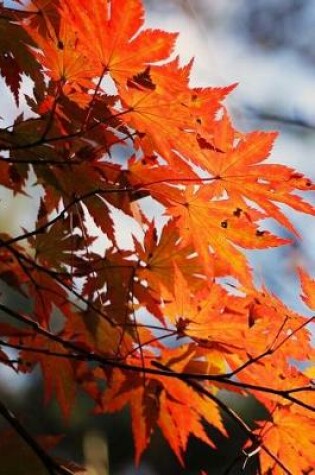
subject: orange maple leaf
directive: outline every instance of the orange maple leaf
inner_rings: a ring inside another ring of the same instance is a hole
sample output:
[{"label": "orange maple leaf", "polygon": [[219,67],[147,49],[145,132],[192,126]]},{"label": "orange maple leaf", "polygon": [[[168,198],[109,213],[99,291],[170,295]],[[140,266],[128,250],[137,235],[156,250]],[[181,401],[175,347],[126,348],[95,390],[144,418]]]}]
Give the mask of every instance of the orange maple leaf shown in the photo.
[{"label": "orange maple leaf", "polygon": [[205,284],[202,289],[196,292],[192,289],[184,277],[180,269],[174,263],[174,287],[173,294],[162,286],[161,292],[165,300],[163,307],[164,313],[170,321],[176,325],[179,337],[189,337],[203,348],[221,352],[221,354],[238,352],[242,353],[246,346],[245,338],[244,338],[247,327],[247,322],[246,315],[242,311],[231,313],[228,310],[231,296],[219,285],[215,283],[208,286]]},{"label": "orange maple leaf", "polygon": [[237,206],[242,206],[245,197],[255,203],[266,212],[267,216],[273,218],[292,232],[297,233],[292,224],[285,215],[274,202],[284,203],[296,210],[315,215],[315,208],[298,196],[291,193],[295,190],[314,190],[315,186],[310,180],[287,166],[261,163],[269,156],[273,143],[277,134],[273,132],[253,132],[246,134],[241,137],[234,131],[226,114],[224,114],[222,120],[218,122],[214,141],[216,146],[225,153],[218,153],[212,150],[204,150],[200,157],[200,166],[210,172],[214,179],[214,196],[219,197],[227,193]]},{"label": "orange maple leaf", "polygon": [[59,26],[54,27],[48,17],[44,17],[46,25],[46,36],[42,36],[39,32],[37,27],[25,21],[22,25],[32,39],[39,50],[31,48],[31,50],[37,60],[45,69],[54,82],[59,83],[64,92],[71,100],[71,93],[81,91],[82,87],[86,89],[93,88],[94,86],[92,79],[97,76],[97,71],[87,56],[82,51],[79,46],[78,36],[76,30],[71,28],[65,19],[61,18]]},{"label": "orange maple leaf", "polygon": [[[34,335],[25,337],[21,340],[18,338],[12,338],[12,342],[16,341],[23,346],[33,348],[34,352],[22,350],[20,354],[21,358],[21,362],[20,369],[25,370],[24,361],[31,365],[40,364],[44,383],[44,399],[45,403],[49,402],[53,396],[55,396],[65,419],[69,420],[76,396],[77,390],[77,384],[75,378],[75,362],[69,359],[54,356],[54,353],[67,355],[65,348],[59,343],[48,339],[40,335]],[[29,365],[25,369],[29,372]],[[39,352],[35,353],[38,348]]]},{"label": "orange maple leaf", "polygon": [[[168,200],[167,214],[177,217],[177,224],[182,241],[182,245],[192,244],[197,252],[207,275],[213,278],[213,252],[222,261],[230,267],[231,273],[241,280],[244,284],[251,284],[250,270],[246,258],[242,252],[237,249],[235,245],[251,249],[259,249],[286,244],[288,241],[272,235],[268,232],[259,230],[250,217],[251,210],[244,211],[240,208],[234,206],[234,202],[226,200],[218,201],[211,201],[213,194],[212,186],[205,185],[196,191],[193,186],[188,186],[183,193],[179,190],[171,189],[162,194],[162,198]],[[158,194],[154,189],[153,195]]]},{"label": "orange maple leaf", "polygon": [[131,380],[128,375],[124,375],[120,370],[115,370],[108,390],[104,395],[102,406],[98,407],[98,412],[105,409],[110,412],[122,409],[126,404],[130,404],[137,462],[138,463],[143,452],[146,448],[156,425],[160,427],[164,436],[183,465],[183,456],[186,449],[189,436],[193,435],[212,447],[215,445],[207,435],[201,423],[202,419],[207,421],[225,434],[225,430],[216,404],[211,400],[204,398],[182,381],[155,375],[149,378],[144,382],[140,376],[133,375]]},{"label": "orange maple leaf", "polygon": [[[298,414],[292,411],[290,406],[277,407],[272,414],[272,421],[264,422],[259,423],[260,428],[255,431],[259,438],[273,455],[278,458],[290,473],[295,474],[310,473],[309,470],[314,468],[315,464],[315,421],[314,417]],[[271,456],[263,450],[260,450],[260,457],[263,474],[271,473],[277,475],[283,475],[283,470]]]},{"label": "orange maple leaf", "polygon": [[65,0],[62,5],[62,14],[73,30],[77,32],[83,49],[88,56],[92,58],[99,67],[99,75],[108,71],[116,82],[123,83],[130,77],[142,71],[147,65],[167,58],[172,51],[177,34],[164,32],[157,30],[140,30],[144,22],[144,10],[141,0],[81,0],[76,2]]},{"label": "orange maple leaf", "polygon": [[140,280],[144,279],[148,282],[149,288],[156,292],[159,296],[161,283],[169,289],[173,289],[174,280],[173,263],[176,263],[190,283],[191,289],[196,289],[203,283],[203,279],[198,274],[202,268],[198,260],[196,255],[194,256],[192,247],[180,247],[180,241],[178,229],[175,220],[167,222],[158,241],[157,232],[153,221],[150,225],[145,235],[143,246],[134,238],[135,248],[138,253],[140,260],[140,265],[137,270],[137,276],[139,276]]}]

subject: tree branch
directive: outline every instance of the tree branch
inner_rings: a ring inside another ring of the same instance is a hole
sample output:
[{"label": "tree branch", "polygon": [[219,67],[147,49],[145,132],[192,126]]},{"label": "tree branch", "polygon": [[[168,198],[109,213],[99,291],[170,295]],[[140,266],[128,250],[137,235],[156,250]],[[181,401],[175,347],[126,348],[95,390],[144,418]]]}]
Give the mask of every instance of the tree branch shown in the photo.
[{"label": "tree branch", "polygon": [[[231,380],[224,375],[200,373],[192,373],[186,372],[176,373],[170,370],[165,371],[159,361],[155,360],[150,360],[151,364],[154,368],[126,363],[118,359],[112,359],[83,349],[74,343],[64,339],[58,335],[54,334],[43,328],[36,322],[25,316],[15,311],[0,303],[0,309],[17,320],[31,327],[35,332],[45,337],[58,343],[68,350],[74,351],[76,356],[70,357],[82,361],[87,361],[96,362],[105,367],[111,367],[139,373],[145,373],[149,375],[158,375],[168,377],[175,377],[184,381],[194,380],[197,381],[211,381],[224,384],[226,386],[236,387],[245,390],[250,390],[279,396],[315,413],[315,407],[303,402],[291,395],[297,388],[290,388],[283,390],[276,389],[265,386],[261,386],[233,380]],[[315,387],[309,386],[302,388],[298,388],[298,392],[313,392]],[[61,357],[68,357],[66,354]]]},{"label": "tree branch", "polygon": [[37,442],[34,438],[26,429],[16,417],[14,413],[8,409],[4,403],[0,399],[0,413],[5,420],[9,423],[16,432],[32,450],[36,455],[41,462],[47,471],[48,475],[54,475],[58,474],[63,475],[74,475],[71,471],[64,467],[60,465],[51,457],[47,453]]},{"label": "tree branch", "polygon": [[11,151],[28,149],[40,146],[40,145],[58,142],[61,141],[67,141],[82,137],[92,130],[102,125],[110,122],[111,120],[126,114],[133,109],[128,109],[115,113],[108,117],[103,119],[103,120],[93,124],[89,127],[83,130],[80,129],[79,131],[59,136],[40,138],[29,143],[22,144],[10,146],[10,145],[6,146],[0,145],[0,150]]}]

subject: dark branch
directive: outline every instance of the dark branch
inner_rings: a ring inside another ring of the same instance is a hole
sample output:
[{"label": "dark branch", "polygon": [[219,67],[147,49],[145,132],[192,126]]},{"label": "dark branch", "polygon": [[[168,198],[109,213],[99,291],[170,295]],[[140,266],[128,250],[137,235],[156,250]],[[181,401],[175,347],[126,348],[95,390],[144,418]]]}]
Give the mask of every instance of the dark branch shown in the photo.
[{"label": "dark branch", "polygon": [[[119,359],[112,359],[83,349],[74,343],[64,339],[58,335],[54,334],[43,328],[36,322],[25,316],[15,311],[0,303],[0,310],[32,328],[34,332],[39,334],[62,345],[65,349],[74,352],[75,356],[70,357],[82,361],[90,361],[97,362],[106,367],[118,368],[129,371],[134,371],[138,373],[145,373],[149,375],[157,375],[169,377],[175,377],[184,381],[194,380],[197,381],[211,381],[224,384],[226,386],[236,387],[245,390],[250,390],[279,396],[315,413],[315,407],[312,406],[296,398],[291,395],[297,388],[289,388],[284,390],[280,390],[264,386],[256,385],[238,381],[231,380],[224,375],[199,373],[191,373],[187,372],[177,373],[167,370],[161,369],[161,363],[157,361],[151,360],[150,362],[155,368],[138,365],[130,364],[123,362]],[[313,392],[315,387],[309,385],[302,388],[298,388],[299,392]],[[61,356],[67,358],[67,354]]]},{"label": "dark branch", "polygon": [[14,413],[8,409],[4,403],[0,400],[0,413],[5,420],[9,423],[16,432],[32,450],[36,455],[43,465],[47,471],[48,475],[54,475],[58,474],[63,475],[72,475],[72,472],[66,468],[60,465],[51,457],[47,453],[37,442],[16,417]]}]

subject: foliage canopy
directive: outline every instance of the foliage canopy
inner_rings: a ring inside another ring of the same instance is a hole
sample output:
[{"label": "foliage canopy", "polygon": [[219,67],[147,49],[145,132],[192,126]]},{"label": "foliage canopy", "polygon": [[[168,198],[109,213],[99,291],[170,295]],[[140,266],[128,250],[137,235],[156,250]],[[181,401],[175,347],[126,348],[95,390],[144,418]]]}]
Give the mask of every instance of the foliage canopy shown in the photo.
[{"label": "foliage canopy", "polygon": [[[34,228],[13,236],[3,232],[0,237],[0,279],[33,304],[29,310],[16,308],[1,294],[0,361],[17,372],[30,372],[40,364],[46,401],[56,398],[65,420],[69,419],[78,390],[86,392],[95,403],[95,413],[118,411],[128,405],[131,413],[137,464],[157,426],[182,464],[190,435],[213,447],[213,442],[203,426],[206,421],[227,436],[222,413],[234,419],[248,439],[241,455],[245,463],[251,456],[259,457],[260,474],[310,474],[315,467],[314,370],[314,351],[308,326],[312,319],[293,311],[267,289],[256,287],[245,250],[263,250],[292,242],[267,230],[266,218],[271,218],[297,239],[298,233],[284,211],[284,205],[314,216],[315,208],[301,195],[315,189],[311,180],[287,166],[267,162],[276,132],[242,133],[233,126],[223,102],[236,85],[219,88],[190,87],[189,78],[192,62],[183,66],[173,52],[177,34],[143,28],[144,10],[140,0],[34,0],[30,3],[16,0],[16,7],[9,8],[0,3],[0,70],[17,106],[23,96],[27,106],[12,124],[0,127],[0,184],[15,194],[29,193],[28,182],[35,177],[37,191],[41,196]],[[268,416],[252,429],[219,397],[221,389],[256,397],[265,408]],[[1,413],[30,445],[50,473],[73,473],[73,465],[56,463],[1,403]],[[303,301],[315,311],[315,282],[303,269],[299,269]],[[140,229],[129,249],[121,245],[122,230],[118,221],[119,212],[128,215],[132,233]],[[147,201],[159,203],[167,218],[162,222],[148,218]],[[34,91],[27,95],[21,85],[31,81]],[[12,360],[8,348],[17,349],[18,359]],[[98,229],[98,239],[91,232],[92,220]],[[104,246],[94,244],[102,235]]]}]

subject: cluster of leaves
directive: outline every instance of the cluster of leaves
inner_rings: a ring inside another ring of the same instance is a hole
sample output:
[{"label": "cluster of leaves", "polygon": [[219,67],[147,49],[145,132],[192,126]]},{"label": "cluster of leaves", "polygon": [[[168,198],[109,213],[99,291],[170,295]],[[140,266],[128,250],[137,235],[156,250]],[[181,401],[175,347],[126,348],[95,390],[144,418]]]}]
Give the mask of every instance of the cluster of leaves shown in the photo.
[{"label": "cluster of leaves", "polygon": [[[252,456],[258,457],[261,474],[310,474],[315,465],[314,358],[308,318],[293,311],[265,288],[256,289],[245,249],[264,249],[285,245],[291,242],[261,227],[265,218],[272,218],[296,238],[297,232],[284,212],[282,204],[315,216],[315,208],[295,192],[315,190],[310,180],[286,166],[266,162],[276,135],[272,132],[242,133],[234,128],[222,101],[236,86],[197,88],[188,85],[192,63],[182,66],[173,52],[177,34],[143,28],[144,10],[140,0],[16,0],[16,8],[9,8],[0,3],[0,71],[17,104],[26,100],[25,111],[13,123],[0,129],[0,184],[16,194],[26,194],[29,177],[35,177],[40,203],[34,228],[15,236],[1,233],[0,279],[32,302],[28,311],[12,307],[1,295],[0,362],[18,372],[31,372],[37,364],[41,367],[46,402],[55,396],[65,420],[69,418],[79,388],[94,400],[96,413],[117,411],[128,405],[131,412],[137,464],[157,425],[183,466],[188,439],[193,435],[210,446],[214,445],[203,425],[206,421],[227,436],[222,420],[222,413],[233,418],[248,438],[243,450],[244,463]],[[268,416],[252,429],[219,397],[221,389],[256,397],[266,409]],[[119,212],[128,216],[141,233],[126,250],[120,244]],[[315,311],[315,281],[300,269],[304,302]],[[160,204],[167,219],[164,225],[149,218],[143,206],[149,201]],[[71,473],[40,450],[35,440],[30,444],[45,465],[51,465],[51,473]],[[25,431],[1,404],[1,413],[25,438]],[[92,220],[106,243],[100,251],[91,232]],[[23,92],[26,81],[34,86],[32,95]],[[18,360],[10,359],[9,347],[18,350]]]}]

